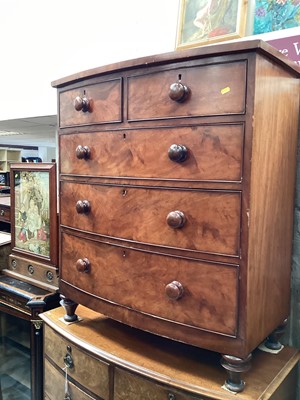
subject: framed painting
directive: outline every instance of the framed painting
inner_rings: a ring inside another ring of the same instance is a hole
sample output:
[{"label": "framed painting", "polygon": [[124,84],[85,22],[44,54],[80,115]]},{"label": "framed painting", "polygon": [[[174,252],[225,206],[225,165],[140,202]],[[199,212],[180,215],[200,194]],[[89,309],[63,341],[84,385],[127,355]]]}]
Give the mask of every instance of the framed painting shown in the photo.
[{"label": "framed painting", "polygon": [[247,1],[243,0],[180,0],[180,7],[178,21],[176,44],[176,50],[195,47],[210,44],[242,37],[245,35],[246,23]]},{"label": "framed painting", "polygon": [[253,34],[259,34],[292,28],[300,26],[300,0],[255,0],[255,8],[254,23]]},{"label": "framed painting", "polygon": [[11,208],[11,235],[12,253],[42,261],[47,264],[55,266],[58,260],[57,242],[58,238],[57,198],[56,177],[56,164],[52,163],[11,163],[10,168]]}]

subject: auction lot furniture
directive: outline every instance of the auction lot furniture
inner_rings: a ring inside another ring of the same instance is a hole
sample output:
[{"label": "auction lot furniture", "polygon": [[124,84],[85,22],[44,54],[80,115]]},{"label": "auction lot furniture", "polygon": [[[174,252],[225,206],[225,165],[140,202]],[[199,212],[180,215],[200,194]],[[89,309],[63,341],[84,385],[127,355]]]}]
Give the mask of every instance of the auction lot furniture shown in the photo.
[{"label": "auction lot furniture", "polygon": [[252,352],[263,340],[284,323],[289,314],[292,234],[299,105],[299,68],[276,50],[262,41],[255,40],[210,46],[127,61],[83,72],[55,81],[52,85],[58,89],[58,110],[60,165],[60,291],[65,298],[66,320],[76,319],[72,302],[79,303],[121,322],[169,338],[223,354],[222,365],[229,371],[228,388],[237,392],[244,389],[240,373],[249,369]]},{"label": "auction lot furniture", "polygon": [[285,348],[278,354],[268,354],[256,349],[253,355],[253,366],[247,375],[246,384],[243,393],[237,395],[229,392],[221,386],[226,374],[220,365],[218,354],[173,341],[126,326],[82,306],[78,306],[80,321],[68,325],[63,319],[64,311],[62,307],[41,314],[44,324],[44,363],[45,373],[44,398],[48,400],[66,399],[143,400],[210,400],[214,399],[225,400],[269,400],[295,400],[296,396],[297,367],[299,358],[299,351],[292,348]]}]

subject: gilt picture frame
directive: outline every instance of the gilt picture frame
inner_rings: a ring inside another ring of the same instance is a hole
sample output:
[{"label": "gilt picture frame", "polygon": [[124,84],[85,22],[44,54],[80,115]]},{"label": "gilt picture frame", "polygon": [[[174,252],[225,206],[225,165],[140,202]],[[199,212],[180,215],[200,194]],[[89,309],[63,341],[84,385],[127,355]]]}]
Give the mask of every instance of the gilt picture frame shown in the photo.
[{"label": "gilt picture frame", "polygon": [[176,50],[196,47],[206,45],[238,38],[245,36],[247,12],[247,1],[243,0],[180,0],[180,6],[177,25]]},{"label": "gilt picture frame", "polygon": [[58,241],[57,191],[56,184],[56,163],[11,163],[10,168],[11,214],[11,234],[12,254],[19,255],[54,266],[58,264],[58,253],[57,249]]}]

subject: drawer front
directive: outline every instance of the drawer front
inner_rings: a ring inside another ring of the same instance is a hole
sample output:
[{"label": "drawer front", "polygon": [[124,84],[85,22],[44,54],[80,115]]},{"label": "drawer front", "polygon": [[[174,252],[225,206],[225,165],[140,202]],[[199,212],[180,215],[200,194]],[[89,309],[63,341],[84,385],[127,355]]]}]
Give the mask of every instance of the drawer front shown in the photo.
[{"label": "drawer front", "polygon": [[208,263],[149,253],[142,251],[107,245],[96,241],[79,238],[68,234],[62,234],[62,262],[61,279],[95,296],[140,312],[146,313],[161,318],[181,324],[234,336],[236,334],[238,283],[238,266]]},{"label": "drawer front", "polygon": [[[59,93],[59,124],[61,128],[69,126],[73,126],[108,123],[121,122],[122,118],[121,104],[122,100],[121,87],[121,79],[116,79],[92,85],[88,85],[78,88],[65,91]],[[87,111],[80,109],[77,111],[74,103],[76,98],[88,100],[88,109]]]},{"label": "drawer front", "polygon": [[61,174],[75,174],[96,176],[119,177],[171,180],[198,181],[204,180],[225,181],[240,181],[242,174],[242,161],[244,137],[244,126],[240,124],[226,124],[206,126],[182,127],[163,129],[132,130],[120,132],[109,132],[60,135],[61,163]]},{"label": "drawer front", "polygon": [[[63,400],[65,397],[65,376],[62,372],[57,370],[46,358],[44,364],[44,399],[53,400]],[[83,391],[70,382],[68,382],[68,389],[71,400],[92,400],[97,398],[93,397]]]},{"label": "drawer front", "polygon": [[0,221],[9,222],[10,222],[11,213],[10,208],[11,207],[1,206],[0,207]]},{"label": "drawer front", "polygon": [[[72,368],[68,368],[68,375],[92,392],[104,399],[109,399],[109,365],[100,360],[98,360],[83,352],[77,347],[63,338],[46,325],[45,326],[45,332],[44,351],[47,357],[51,359],[61,370],[65,367],[64,359],[67,355],[71,355],[74,364]],[[70,345],[71,351],[66,348]]]},{"label": "drawer front", "polygon": [[122,400],[126,399],[135,400],[172,400],[170,399],[179,400],[209,400],[210,398],[206,397],[193,395],[184,393],[178,390],[171,387],[161,385],[156,383],[134,375],[118,368],[115,368],[115,381],[114,400]]},{"label": "drawer front", "polygon": [[[240,214],[241,200],[239,192],[229,192],[194,190],[149,189],[139,188],[81,184],[66,182],[61,182],[61,224],[82,230],[144,243],[210,253],[223,254],[233,256],[239,255],[240,223]],[[91,208],[80,207],[77,213],[76,205],[82,205],[85,200]],[[183,225],[176,228],[177,223]],[[90,210],[86,213],[81,211]]]},{"label": "drawer front", "polygon": [[[128,78],[128,119],[133,121],[138,120],[214,115],[241,114],[245,113],[246,84],[247,80],[246,76],[247,72],[246,61],[241,61],[229,63],[207,65],[185,68],[179,68],[167,71],[134,76]],[[185,101],[178,102],[173,100],[169,97],[170,85],[180,82],[188,88],[189,93]]]}]

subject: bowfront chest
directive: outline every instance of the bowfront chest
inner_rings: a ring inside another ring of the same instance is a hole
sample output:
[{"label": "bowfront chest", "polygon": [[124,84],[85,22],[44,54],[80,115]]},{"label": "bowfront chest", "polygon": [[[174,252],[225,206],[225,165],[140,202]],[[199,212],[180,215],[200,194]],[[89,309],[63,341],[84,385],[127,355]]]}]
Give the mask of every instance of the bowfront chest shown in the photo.
[{"label": "bowfront chest", "polygon": [[[299,103],[299,69],[277,51],[263,42],[253,41],[218,45],[127,61],[87,71],[53,82],[58,91],[59,126],[60,201],[60,291],[65,298],[66,320],[76,319],[74,302],[87,306],[125,324],[169,338],[223,354],[223,364],[226,369],[247,370],[253,350],[279,326],[283,325],[289,313],[291,256]],[[234,378],[228,383],[230,390],[239,391],[243,389],[243,381]]]}]

